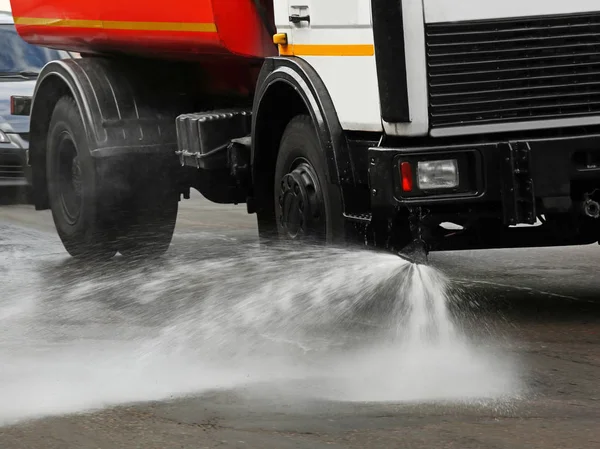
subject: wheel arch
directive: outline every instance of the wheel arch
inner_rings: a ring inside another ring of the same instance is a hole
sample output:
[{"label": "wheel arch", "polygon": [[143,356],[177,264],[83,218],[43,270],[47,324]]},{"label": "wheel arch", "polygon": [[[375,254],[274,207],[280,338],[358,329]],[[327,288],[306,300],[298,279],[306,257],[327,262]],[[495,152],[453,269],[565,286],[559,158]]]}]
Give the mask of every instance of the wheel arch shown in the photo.
[{"label": "wheel arch", "polygon": [[33,202],[37,210],[49,209],[46,172],[46,143],[53,110],[61,97],[67,95],[73,97],[81,113],[87,135],[92,120],[84,90],[77,72],[77,65],[70,60],[59,60],[48,63],[41,72],[33,95],[30,118],[30,135],[29,158],[32,169]]},{"label": "wheel arch", "polygon": [[[339,186],[342,192],[355,184],[354,175],[344,132],[340,123],[333,103],[325,85],[312,66],[302,59],[285,57],[275,57],[266,60],[259,75],[253,109],[251,166],[256,206],[259,211],[269,204],[263,204],[263,200],[272,198],[271,192],[276,160],[282,135],[287,125],[293,117],[299,114],[306,114],[310,116],[315,127],[316,132],[327,163],[326,172],[329,183]],[[342,193],[342,207],[345,201]]]},{"label": "wheel arch", "polygon": [[[58,101],[65,94],[73,97],[81,115],[90,149],[95,157],[104,158],[128,152],[145,153],[171,152],[173,163],[177,163],[175,152],[177,145],[175,119],[178,114],[192,107],[187,104],[193,101],[194,95],[184,97],[177,89],[189,91],[192,84],[187,80],[179,83],[178,74],[186,71],[167,65],[163,67],[155,63],[141,61],[137,64],[122,59],[103,57],[87,57],[83,58],[59,60],[48,63],[41,71],[32,100],[30,138],[30,161],[32,168],[33,201],[37,210],[49,209],[46,173],[46,144],[52,112]],[[156,91],[157,84],[165,87]]]}]

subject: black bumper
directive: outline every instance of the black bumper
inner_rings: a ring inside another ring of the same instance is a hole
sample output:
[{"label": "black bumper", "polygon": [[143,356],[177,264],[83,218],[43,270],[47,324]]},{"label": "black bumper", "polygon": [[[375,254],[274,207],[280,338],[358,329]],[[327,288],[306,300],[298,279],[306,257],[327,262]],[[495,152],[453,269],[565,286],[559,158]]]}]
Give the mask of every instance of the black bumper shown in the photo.
[{"label": "black bumper", "polygon": [[31,180],[31,171],[27,159],[27,150],[22,148],[0,148],[0,187],[25,187],[30,186]]},{"label": "black bumper", "polygon": [[[476,208],[478,204],[494,203],[501,207],[505,224],[535,223],[536,204],[560,205],[570,201],[574,182],[592,182],[597,180],[600,187],[600,133],[574,136],[466,143],[447,143],[440,145],[387,148],[373,147],[369,149],[369,177],[371,193],[371,204],[374,211],[402,206],[448,206],[461,205]],[[459,164],[460,182],[457,188],[435,191],[421,191],[417,188],[408,193],[402,191],[401,185],[400,162],[407,161],[414,165],[418,160],[457,159]]]}]

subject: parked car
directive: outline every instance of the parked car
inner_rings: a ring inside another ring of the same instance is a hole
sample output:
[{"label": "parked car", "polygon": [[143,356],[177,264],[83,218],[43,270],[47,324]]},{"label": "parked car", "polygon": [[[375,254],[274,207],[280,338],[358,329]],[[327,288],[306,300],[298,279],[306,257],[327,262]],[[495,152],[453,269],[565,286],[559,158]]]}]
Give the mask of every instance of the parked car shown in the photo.
[{"label": "parked car", "polygon": [[15,115],[11,103],[11,97],[16,96],[32,97],[39,72],[45,64],[53,60],[75,57],[68,52],[49,49],[29,44],[22,39],[15,30],[13,17],[11,11],[0,11],[0,199],[4,196],[7,188],[22,187],[27,188],[30,184],[28,165],[29,116]]}]

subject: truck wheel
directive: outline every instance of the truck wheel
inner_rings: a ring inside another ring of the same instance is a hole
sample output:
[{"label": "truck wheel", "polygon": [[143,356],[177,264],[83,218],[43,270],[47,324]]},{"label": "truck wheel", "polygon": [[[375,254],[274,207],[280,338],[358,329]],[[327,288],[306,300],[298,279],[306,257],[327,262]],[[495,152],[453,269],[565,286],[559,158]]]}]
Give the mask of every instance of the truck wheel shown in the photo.
[{"label": "truck wheel", "polygon": [[315,243],[334,243],[343,240],[343,221],[341,197],[338,187],[327,182],[326,170],[327,164],[313,125],[311,118],[305,115],[300,115],[291,120],[284,133],[281,142],[275,170],[274,198],[275,202],[275,217],[279,239],[287,240],[300,240]]},{"label": "truck wheel", "polygon": [[90,153],[84,126],[78,107],[71,97],[65,96],[58,101],[52,114],[47,141],[47,171],[49,202],[56,229],[65,248],[70,255],[77,258],[107,259],[117,254],[109,223],[104,222],[106,215],[102,213],[103,207],[100,189],[97,184],[95,163]]},{"label": "truck wheel", "polygon": [[138,258],[158,257],[164,254],[169,249],[174,232],[178,213],[179,195],[168,182],[157,179],[151,181],[142,183],[142,187],[137,187],[133,197],[122,210],[119,226],[119,235],[118,248],[120,253],[126,257]]}]

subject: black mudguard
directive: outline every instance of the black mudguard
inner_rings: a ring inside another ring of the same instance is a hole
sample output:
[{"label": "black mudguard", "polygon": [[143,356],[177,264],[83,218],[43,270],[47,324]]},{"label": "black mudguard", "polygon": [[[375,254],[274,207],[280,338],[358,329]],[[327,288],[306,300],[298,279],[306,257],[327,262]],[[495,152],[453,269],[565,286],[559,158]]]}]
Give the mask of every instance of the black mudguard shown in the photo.
[{"label": "black mudguard", "polygon": [[[353,163],[344,132],[341,126],[331,98],[322,80],[310,64],[300,58],[290,57],[276,57],[267,59],[263,66],[257,82],[257,91],[254,99],[252,133],[256,137],[256,130],[263,111],[263,99],[272,87],[279,83],[285,83],[293,88],[301,98],[316,127],[319,140],[326,157],[327,165],[326,170],[329,182],[340,187],[342,194],[343,207],[345,212],[355,208],[352,199],[357,197],[353,194],[356,184],[355,173]],[[252,144],[252,165],[254,170],[257,152],[261,150],[261,142],[254,137]],[[261,175],[253,171],[254,178]]]}]

